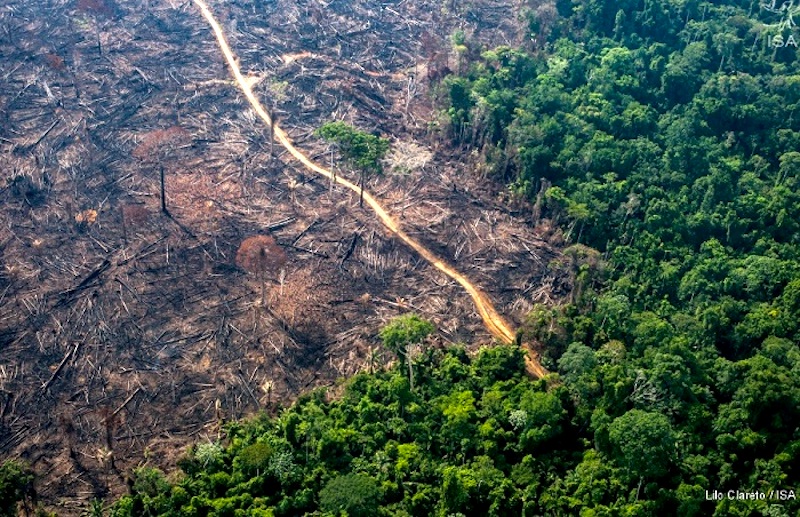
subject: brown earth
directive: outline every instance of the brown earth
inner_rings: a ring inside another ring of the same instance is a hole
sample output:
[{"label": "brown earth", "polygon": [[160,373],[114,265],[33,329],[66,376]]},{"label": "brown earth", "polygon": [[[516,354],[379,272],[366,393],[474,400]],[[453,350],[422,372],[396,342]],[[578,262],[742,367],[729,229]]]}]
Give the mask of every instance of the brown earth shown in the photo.
[{"label": "brown earth", "polygon": [[[379,345],[377,330],[391,317],[414,310],[438,324],[433,346],[459,341],[475,346],[490,340],[467,293],[390,234],[352,194],[295,166],[276,144],[272,157],[269,133],[233,85],[211,31],[193,3],[164,0],[132,2],[47,0],[35,3],[9,0],[0,12],[0,204],[0,459],[21,458],[36,468],[40,498],[63,515],[78,514],[89,499],[123,492],[125,471],[145,461],[169,469],[189,441],[218,438],[220,422],[289,402],[298,394],[392,359]],[[505,318],[519,324],[533,303],[556,300],[570,288],[560,269],[547,267],[560,254],[533,229],[529,208],[510,202],[503,190],[469,168],[472,158],[442,147],[430,132],[433,111],[428,79],[457,66],[446,37],[462,26],[475,47],[518,41],[513,5],[480,0],[460,12],[434,1],[395,2],[286,0],[212,5],[259,97],[270,100],[279,122],[298,146],[318,161],[329,164],[332,154],[311,133],[325,121],[339,118],[394,139],[386,176],[372,181],[369,188],[410,235],[444,258],[485,291]],[[247,237],[271,234],[289,255],[284,275],[272,276],[263,307],[259,277],[236,267],[236,251]],[[159,175],[163,168],[169,216],[161,212]]]}]

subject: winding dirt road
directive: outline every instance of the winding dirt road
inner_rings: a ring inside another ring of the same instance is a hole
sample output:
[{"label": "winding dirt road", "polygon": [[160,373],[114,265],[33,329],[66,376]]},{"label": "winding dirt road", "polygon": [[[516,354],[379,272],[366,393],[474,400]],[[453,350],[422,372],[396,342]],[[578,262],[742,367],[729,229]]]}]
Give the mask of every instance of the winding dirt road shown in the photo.
[{"label": "winding dirt road", "polygon": [[[374,211],[383,224],[404,242],[435,267],[460,284],[470,295],[488,331],[496,338],[505,343],[514,343],[517,335],[497,312],[487,295],[474,285],[464,276],[443,260],[406,233],[366,189],[363,193],[363,199]],[[239,87],[259,117],[268,125],[273,127],[275,137],[286,150],[307,168],[325,177],[333,180],[356,193],[360,192],[359,186],[314,163],[293,145],[285,132],[272,121],[269,115],[252,91],[251,82],[242,74],[236,59],[219,24],[206,4],[203,0],[193,0],[213,30],[220,47]],[[526,368],[530,374],[538,378],[543,377],[547,372],[539,363],[535,353],[526,343]]]}]

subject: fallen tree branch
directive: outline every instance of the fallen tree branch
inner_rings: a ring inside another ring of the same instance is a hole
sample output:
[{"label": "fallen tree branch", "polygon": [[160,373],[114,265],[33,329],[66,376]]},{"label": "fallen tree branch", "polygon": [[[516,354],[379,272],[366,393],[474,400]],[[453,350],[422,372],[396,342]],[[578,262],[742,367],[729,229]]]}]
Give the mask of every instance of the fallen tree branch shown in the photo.
[{"label": "fallen tree branch", "polygon": [[125,400],[111,415],[111,418],[115,416],[126,407],[128,403],[130,403],[133,398],[141,391],[141,387],[137,387],[132,394],[128,396]]},{"label": "fallen tree branch", "polygon": [[65,365],[77,352],[80,346],[80,342],[75,345],[75,347],[68,351],[56,369],[48,380],[42,386],[42,391],[47,391],[52,383],[56,378],[62,370]]}]

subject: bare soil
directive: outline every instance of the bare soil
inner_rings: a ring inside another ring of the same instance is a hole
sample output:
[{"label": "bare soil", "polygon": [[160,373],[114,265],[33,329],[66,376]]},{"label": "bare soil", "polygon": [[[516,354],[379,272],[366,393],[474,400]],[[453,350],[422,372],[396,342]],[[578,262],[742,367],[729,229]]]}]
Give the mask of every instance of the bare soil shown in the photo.
[{"label": "bare soil", "polygon": [[[125,472],[144,462],[170,469],[190,441],[218,439],[221,422],[287,404],[302,392],[392,361],[376,337],[378,329],[393,316],[414,310],[437,324],[431,347],[460,341],[474,347],[491,341],[467,294],[394,238],[352,194],[297,169],[276,144],[272,153],[269,134],[234,87],[210,30],[191,2],[172,0],[38,0],[4,0],[0,6],[0,398],[0,459],[21,458],[36,468],[38,496],[61,515],[77,515],[90,499],[123,493]],[[429,80],[459,65],[450,51],[449,34],[462,27],[475,47],[519,43],[515,3],[476,1],[467,9],[436,1],[242,1],[212,4],[245,70],[250,70],[259,95],[270,100],[281,125],[309,155],[328,165],[334,156],[312,133],[323,122],[339,118],[392,139],[394,152],[383,175],[368,186],[410,233],[448,260],[491,296],[499,312],[518,324],[535,302],[551,303],[569,292],[569,280],[549,263],[561,254],[530,221],[530,207],[510,201],[503,189],[475,171],[472,157],[442,146],[431,129],[435,111]],[[285,270],[267,275],[266,306],[262,304],[261,278],[236,266],[237,249],[247,237],[271,234],[289,257]],[[163,169],[168,215],[161,211],[160,174]]]}]

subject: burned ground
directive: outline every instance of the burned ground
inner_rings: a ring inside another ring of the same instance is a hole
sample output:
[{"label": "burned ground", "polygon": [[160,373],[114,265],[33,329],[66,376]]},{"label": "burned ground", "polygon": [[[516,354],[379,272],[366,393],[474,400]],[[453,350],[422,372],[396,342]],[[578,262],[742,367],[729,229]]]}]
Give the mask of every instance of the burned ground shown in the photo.
[{"label": "burned ground", "polygon": [[[191,2],[156,0],[133,2],[44,0],[37,2],[7,1],[0,15],[0,154],[0,263],[0,458],[23,458],[39,472],[38,494],[63,515],[78,513],[86,500],[124,491],[124,472],[144,461],[169,468],[190,440],[217,438],[220,422],[292,401],[299,394],[392,358],[378,346],[377,331],[390,317],[412,310],[437,323],[436,343],[463,342],[474,346],[490,340],[466,293],[391,236],[352,195],[300,169],[276,146],[271,154],[269,133],[234,87],[208,27]],[[289,1],[213,4],[245,71],[250,69],[259,96],[269,100],[281,124],[307,153],[326,165],[333,155],[312,134],[326,120],[341,119],[392,138],[395,152],[383,175],[368,186],[406,229],[485,289],[503,315],[519,322],[534,302],[556,299],[568,290],[566,281],[546,266],[559,253],[533,230],[529,208],[507,209],[499,187],[471,172],[456,150],[439,148],[429,131],[434,106],[428,91],[429,77],[454,65],[447,36],[459,26],[487,47],[517,40],[512,5],[486,1],[456,13],[448,2]],[[236,251],[246,237],[271,234],[289,257],[284,273],[269,279],[266,307],[261,304],[259,279],[236,266]],[[162,211],[159,180],[163,169],[168,214]]]}]

